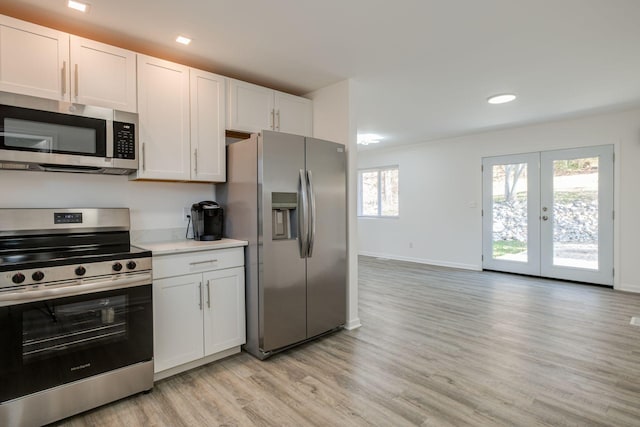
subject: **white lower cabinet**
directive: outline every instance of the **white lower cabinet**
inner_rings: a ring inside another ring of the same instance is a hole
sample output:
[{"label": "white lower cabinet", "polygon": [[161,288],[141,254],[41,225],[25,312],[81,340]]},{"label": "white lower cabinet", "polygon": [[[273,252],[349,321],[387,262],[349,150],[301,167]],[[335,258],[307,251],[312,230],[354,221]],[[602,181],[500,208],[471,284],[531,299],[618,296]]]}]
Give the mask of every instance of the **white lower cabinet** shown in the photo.
[{"label": "white lower cabinet", "polygon": [[[226,356],[225,352],[234,349],[239,350],[239,346],[245,343],[245,292],[243,247],[184,254],[154,256],[153,306],[154,310],[154,359],[156,380],[216,359],[217,355]],[[158,277],[157,272],[161,275],[170,277]]]}]

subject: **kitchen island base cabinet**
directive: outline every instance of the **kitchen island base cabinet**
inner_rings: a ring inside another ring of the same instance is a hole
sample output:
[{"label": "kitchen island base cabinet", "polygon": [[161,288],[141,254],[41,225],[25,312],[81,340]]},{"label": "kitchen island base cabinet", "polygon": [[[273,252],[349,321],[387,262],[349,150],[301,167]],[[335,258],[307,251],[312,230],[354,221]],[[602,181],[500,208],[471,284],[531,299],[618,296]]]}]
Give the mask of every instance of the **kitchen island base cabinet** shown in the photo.
[{"label": "kitchen island base cabinet", "polygon": [[[243,248],[228,249],[193,253],[193,261],[186,264],[182,262],[189,254],[154,256],[153,302],[154,306],[154,371],[156,380],[202,365],[240,351],[240,346],[245,343],[245,286],[243,261]],[[240,265],[228,266],[228,260],[242,260]],[[174,276],[158,278],[155,272]],[[207,262],[220,259],[220,262]]]}]

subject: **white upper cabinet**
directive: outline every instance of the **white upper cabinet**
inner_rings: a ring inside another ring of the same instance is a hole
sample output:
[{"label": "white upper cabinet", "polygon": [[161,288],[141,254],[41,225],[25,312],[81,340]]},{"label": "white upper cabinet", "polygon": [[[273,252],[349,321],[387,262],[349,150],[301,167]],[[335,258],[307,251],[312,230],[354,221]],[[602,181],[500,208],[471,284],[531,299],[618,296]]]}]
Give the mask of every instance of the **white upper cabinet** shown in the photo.
[{"label": "white upper cabinet", "polygon": [[175,63],[143,55],[138,55],[138,97],[139,131],[141,154],[136,178],[186,181],[190,179],[190,175],[189,68]]},{"label": "white upper cabinet", "polygon": [[273,129],[274,117],[274,101],[273,90],[249,83],[233,79],[229,79],[229,88],[227,124],[227,128],[231,130],[250,132],[258,132],[264,129]]},{"label": "white upper cabinet", "polygon": [[229,79],[228,90],[228,104],[227,129],[244,132],[258,132],[265,129],[307,136],[312,136],[312,101],[310,100],[234,79]]},{"label": "white upper cabinet", "polygon": [[74,36],[55,30],[5,16],[0,15],[0,90],[20,94],[43,98],[109,108],[130,112],[136,112],[136,54],[130,51]]},{"label": "white upper cabinet", "polygon": [[275,100],[274,104],[275,108],[275,130],[283,132],[311,137],[313,133],[313,127],[312,123],[313,117],[313,108],[311,100],[277,91],[274,94]]},{"label": "white upper cabinet", "polygon": [[190,69],[190,89],[191,151],[192,155],[191,166],[191,181],[222,182],[226,181],[225,140],[225,114],[226,102],[225,77],[195,69]]},{"label": "white upper cabinet", "polygon": [[0,15],[0,90],[8,92],[56,100],[69,100],[70,87],[69,74],[70,65],[69,60],[69,35],[62,32],[8,17]]},{"label": "white upper cabinet", "polygon": [[123,111],[132,112],[137,112],[136,97],[136,54],[130,51],[72,35],[70,39],[71,77],[71,101],[75,103],[111,108]]},{"label": "white upper cabinet", "polygon": [[222,182],[226,181],[225,136],[225,77],[144,55],[138,55],[138,95],[139,129],[141,153],[139,169],[133,177],[139,179],[208,182]]}]

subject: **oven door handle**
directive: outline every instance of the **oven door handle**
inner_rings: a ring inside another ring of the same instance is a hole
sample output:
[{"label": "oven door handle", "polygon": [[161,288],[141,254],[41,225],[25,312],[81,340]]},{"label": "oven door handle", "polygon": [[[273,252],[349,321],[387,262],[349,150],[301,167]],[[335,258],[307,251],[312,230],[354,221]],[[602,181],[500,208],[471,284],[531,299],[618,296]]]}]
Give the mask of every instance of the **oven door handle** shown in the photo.
[{"label": "oven door handle", "polygon": [[152,275],[149,271],[142,273],[135,273],[122,277],[104,279],[104,278],[93,281],[85,280],[73,280],[67,285],[62,285],[54,288],[43,290],[30,291],[25,288],[25,290],[4,293],[0,293],[0,307],[49,299],[87,294],[92,292],[112,290],[152,284]]}]

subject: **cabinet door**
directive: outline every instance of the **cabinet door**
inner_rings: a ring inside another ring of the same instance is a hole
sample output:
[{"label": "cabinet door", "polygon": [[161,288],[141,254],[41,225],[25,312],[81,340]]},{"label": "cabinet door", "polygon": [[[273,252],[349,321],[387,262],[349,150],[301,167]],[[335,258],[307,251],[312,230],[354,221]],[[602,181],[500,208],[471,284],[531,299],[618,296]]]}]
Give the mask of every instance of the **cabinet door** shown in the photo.
[{"label": "cabinet door", "polygon": [[195,69],[190,69],[191,137],[192,160],[191,165],[191,181],[222,182],[226,181],[225,156],[225,116],[226,106],[225,77]]},{"label": "cabinet door", "polygon": [[312,136],[313,130],[312,122],[313,118],[312,101],[308,99],[276,91],[275,94],[275,130],[277,131],[306,136]]},{"label": "cabinet door", "polygon": [[140,162],[137,178],[172,180],[190,180],[189,83],[189,68],[175,63],[138,54],[138,104],[141,150]]},{"label": "cabinet door", "polygon": [[159,372],[203,357],[203,311],[202,274],[193,274],[169,278],[154,280],[153,285],[154,333],[154,356],[155,372]]},{"label": "cabinet door", "polygon": [[274,108],[273,90],[245,82],[229,79],[229,87],[227,125],[227,129],[246,132],[259,132],[264,129],[273,130],[274,113]]},{"label": "cabinet door", "polygon": [[235,268],[214,271],[203,274],[205,290],[204,332],[205,356],[237,346],[244,344],[246,340],[245,321],[245,291],[244,270],[243,266]]},{"label": "cabinet door", "polygon": [[130,51],[72,35],[70,39],[70,51],[72,83],[71,92],[71,102],[116,109],[122,111],[137,112],[136,97],[136,54]]},{"label": "cabinet door", "polygon": [[69,101],[69,35],[58,31],[4,16],[0,16],[0,91],[3,91],[56,100]]}]

